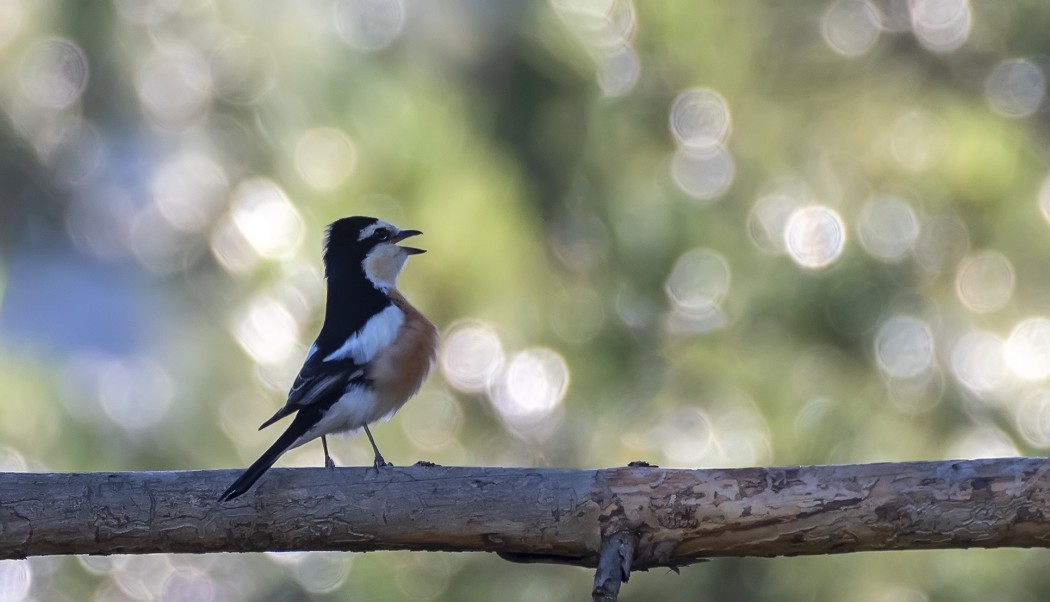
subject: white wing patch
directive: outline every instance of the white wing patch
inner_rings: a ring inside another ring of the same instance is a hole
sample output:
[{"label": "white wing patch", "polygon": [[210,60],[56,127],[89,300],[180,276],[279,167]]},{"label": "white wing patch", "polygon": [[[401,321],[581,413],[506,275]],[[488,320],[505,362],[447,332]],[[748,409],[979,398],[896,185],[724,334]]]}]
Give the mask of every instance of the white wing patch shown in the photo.
[{"label": "white wing patch", "polygon": [[404,314],[396,305],[391,305],[371,318],[362,329],[352,336],[339,348],[324,358],[324,362],[342,360],[350,358],[355,362],[362,365],[372,360],[378,352],[393,342],[404,320]]}]

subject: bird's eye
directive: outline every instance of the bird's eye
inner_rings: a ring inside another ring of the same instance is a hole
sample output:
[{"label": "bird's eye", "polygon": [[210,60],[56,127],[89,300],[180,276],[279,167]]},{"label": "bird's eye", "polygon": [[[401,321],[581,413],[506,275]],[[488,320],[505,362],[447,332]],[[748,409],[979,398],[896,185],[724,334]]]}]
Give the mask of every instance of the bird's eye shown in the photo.
[{"label": "bird's eye", "polygon": [[385,241],[389,239],[391,235],[389,230],[384,228],[376,230],[373,236],[376,240],[381,241]]}]

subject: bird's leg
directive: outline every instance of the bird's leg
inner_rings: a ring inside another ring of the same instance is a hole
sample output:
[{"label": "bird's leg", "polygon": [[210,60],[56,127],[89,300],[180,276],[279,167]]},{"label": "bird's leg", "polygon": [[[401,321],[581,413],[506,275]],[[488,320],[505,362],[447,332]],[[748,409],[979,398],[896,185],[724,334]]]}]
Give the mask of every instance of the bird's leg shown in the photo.
[{"label": "bird's leg", "polygon": [[335,464],[329,453],[326,437],[322,434],[321,439],[323,447],[325,459],[325,467],[329,469],[335,469]]},{"label": "bird's leg", "polygon": [[375,443],[374,439],[366,424],[364,430],[370,442],[375,454],[374,467],[377,472],[381,467],[388,466],[392,466],[392,464],[386,462]]}]

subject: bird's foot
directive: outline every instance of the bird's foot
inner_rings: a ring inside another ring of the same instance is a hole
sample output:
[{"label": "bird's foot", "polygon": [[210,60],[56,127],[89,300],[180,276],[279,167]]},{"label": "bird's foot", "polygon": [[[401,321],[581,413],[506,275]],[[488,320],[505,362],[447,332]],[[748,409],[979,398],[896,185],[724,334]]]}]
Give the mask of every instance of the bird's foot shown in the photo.
[{"label": "bird's foot", "polygon": [[326,469],[334,469],[336,466],[333,460],[330,456],[326,456],[325,460],[324,465]]},{"label": "bird's foot", "polygon": [[385,461],[382,455],[376,455],[373,465],[374,470],[378,473],[381,468],[393,466],[393,464]]}]

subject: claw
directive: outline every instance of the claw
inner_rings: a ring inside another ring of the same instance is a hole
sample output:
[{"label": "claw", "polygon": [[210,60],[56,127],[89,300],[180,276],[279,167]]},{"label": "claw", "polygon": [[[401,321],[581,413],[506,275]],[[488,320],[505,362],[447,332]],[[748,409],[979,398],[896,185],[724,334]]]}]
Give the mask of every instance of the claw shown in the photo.
[{"label": "claw", "polygon": [[382,455],[377,455],[374,460],[373,467],[378,474],[380,468],[393,466],[393,464],[385,461]]}]

